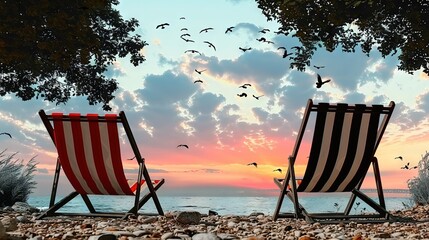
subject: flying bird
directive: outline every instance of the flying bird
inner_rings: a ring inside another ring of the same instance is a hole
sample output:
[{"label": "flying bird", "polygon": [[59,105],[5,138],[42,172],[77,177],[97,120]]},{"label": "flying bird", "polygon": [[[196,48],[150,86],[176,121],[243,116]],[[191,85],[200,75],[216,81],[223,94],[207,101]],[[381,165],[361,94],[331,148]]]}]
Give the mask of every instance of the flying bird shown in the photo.
[{"label": "flying bird", "polygon": [[280,34],[285,34],[285,31],[283,30],[277,30],[279,31],[274,31],[274,33],[279,35]]},{"label": "flying bird", "polygon": [[319,69],[324,68],[326,66],[321,66],[313,65],[314,68]]},{"label": "flying bird", "polygon": [[407,164],[400,168],[403,169],[410,169],[409,166],[410,163],[408,162]]},{"label": "flying bird", "polygon": [[269,44],[274,44],[274,42],[270,41],[264,41]]},{"label": "flying bird", "polygon": [[295,50],[299,51],[303,50],[303,47],[297,46],[293,46],[295,47],[291,47],[291,49],[297,49]]},{"label": "flying bird", "polygon": [[267,41],[266,38],[262,37],[258,39],[255,39],[260,42],[266,42]]},{"label": "flying bird", "polygon": [[275,171],[279,171],[277,172],[282,173],[282,169],[278,168],[278,169],[273,170],[273,172]]},{"label": "flying bird", "polygon": [[208,30],[213,30],[213,28],[209,27],[210,28],[205,28],[200,31],[199,33],[206,32],[210,31]]},{"label": "flying bird", "polygon": [[276,30],[274,33],[279,34],[286,34],[286,29],[282,27],[279,27],[277,32]]},{"label": "flying bird", "polygon": [[232,32],[232,29],[236,27],[233,26],[232,27],[228,27],[225,32],[225,34],[229,32]]},{"label": "flying bird", "polygon": [[192,53],[197,53],[201,55],[201,53],[199,51],[195,50],[191,50],[193,49],[189,50],[186,50],[185,53],[191,52]]},{"label": "flying bird", "polygon": [[242,94],[237,94],[237,96],[242,97],[247,97],[247,94],[245,93],[240,93]]},{"label": "flying bird", "polygon": [[285,47],[279,47],[276,49],[280,50],[278,49],[283,49],[284,51],[283,56],[282,54],[282,58],[286,58],[288,56],[292,55],[292,53],[288,53]]},{"label": "flying bird", "polygon": [[269,29],[265,28],[259,31],[260,32],[264,34],[270,31]]},{"label": "flying bird", "polygon": [[202,83],[204,82],[200,79],[196,80],[195,79],[194,83]]},{"label": "flying bird", "polygon": [[409,161],[407,164],[400,168],[403,169],[408,169],[406,170],[416,169],[419,167],[417,166],[410,167],[409,165],[410,165]]},{"label": "flying bird", "polygon": [[168,23],[162,23],[164,24],[160,24],[156,26],[156,29],[161,28],[161,29],[165,29],[166,26],[170,26],[169,25]]},{"label": "flying bird", "polygon": [[189,29],[187,28],[181,28],[180,31],[187,31]]},{"label": "flying bird", "polygon": [[182,38],[184,41],[189,42],[196,42],[194,40]]},{"label": "flying bird", "polygon": [[185,17],[181,17],[178,19],[182,20],[186,18]]},{"label": "flying bird", "polygon": [[201,73],[205,71],[208,69],[199,70],[195,69],[195,73],[196,72],[199,74],[203,74]]},{"label": "flying bird", "polygon": [[257,163],[255,162],[251,162],[253,163],[249,163],[246,165],[252,165],[256,167],[257,167]]},{"label": "flying bird", "polygon": [[323,84],[324,84],[331,81],[330,79],[324,81],[323,82],[321,77],[318,73],[317,75],[317,79],[316,86],[317,88],[321,88]]},{"label": "flying bird", "polygon": [[188,33],[186,33],[179,36],[183,39],[183,37],[188,36],[188,37],[192,36]]},{"label": "flying bird", "polygon": [[239,49],[243,51],[244,52],[245,52],[252,49],[251,47],[247,48],[245,48],[239,47]]},{"label": "flying bird", "polygon": [[240,86],[239,87],[239,88],[243,88],[246,89],[246,88],[251,86],[251,84],[247,83],[244,84]]},{"label": "flying bird", "polygon": [[189,146],[185,144],[180,144],[176,147],[178,148],[180,147],[184,147],[188,149],[189,149]]},{"label": "flying bird", "polygon": [[260,97],[265,96],[263,95],[258,96],[252,95],[255,99],[259,100]]},{"label": "flying bird", "polygon": [[2,132],[1,134],[0,132],[0,135],[6,135],[10,137],[11,138],[12,138],[11,134],[6,132]]},{"label": "flying bird", "polygon": [[212,47],[216,52],[216,47],[211,43],[208,41],[204,41],[204,43],[206,43],[210,46],[208,47]]},{"label": "flying bird", "polygon": [[399,157],[395,157],[395,159],[400,159],[402,162],[403,158],[402,156],[397,156]]}]

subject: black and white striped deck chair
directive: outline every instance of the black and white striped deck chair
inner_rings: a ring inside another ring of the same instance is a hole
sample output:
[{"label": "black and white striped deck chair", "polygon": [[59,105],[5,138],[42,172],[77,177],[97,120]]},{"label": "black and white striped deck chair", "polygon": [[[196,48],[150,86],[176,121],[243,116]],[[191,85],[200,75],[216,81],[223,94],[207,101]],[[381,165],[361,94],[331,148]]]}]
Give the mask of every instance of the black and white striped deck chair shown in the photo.
[{"label": "black and white striped deck chair", "polygon": [[[279,217],[302,218],[309,222],[324,222],[328,223],[344,221],[371,222],[390,221],[393,217],[386,209],[379,169],[375,153],[394,109],[395,104],[391,101],[388,106],[378,105],[369,106],[362,104],[350,105],[341,103],[337,104],[322,103],[316,104],[310,99],[307,104],[292,155],[289,156],[289,165],[284,179],[273,179],[281,190],[273,217],[276,221]],[[318,193],[343,192],[351,192],[351,197],[344,211],[338,212],[309,213],[299,202],[298,193],[304,192]],[[295,171],[295,162],[311,113],[314,124],[312,140],[306,168],[302,179],[296,179]],[[360,189],[371,164],[372,164],[378,198],[378,202],[364,194]],[[373,213],[350,214],[357,197],[376,211]],[[285,195],[293,202],[294,212],[285,213],[280,212]]]}]

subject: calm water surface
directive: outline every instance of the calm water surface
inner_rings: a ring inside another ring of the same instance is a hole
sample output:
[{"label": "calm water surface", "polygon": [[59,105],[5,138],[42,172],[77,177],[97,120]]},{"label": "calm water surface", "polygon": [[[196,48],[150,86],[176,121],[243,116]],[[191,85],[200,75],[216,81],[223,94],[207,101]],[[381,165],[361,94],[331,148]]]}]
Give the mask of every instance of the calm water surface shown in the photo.
[{"label": "calm water surface", "polygon": [[[215,211],[222,215],[248,215],[255,212],[259,212],[270,215],[274,211],[277,201],[277,197],[187,197],[158,196],[164,211],[197,211],[201,213],[208,213],[209,210]],[[350,194],[342,193],[332,193],[328,194],[310,194],[300,195],[300,202],[309,212],[335,212],[342,211],[347,204]],[[98,211],[115,212],[126,211],[132,207],[134,200],[133,196],[89,196],[94,206]],[[386,208],[389,210],[400,210],[414,205],[408,193],[395,192],[393,193],[385,193]],[[79,196],[62,208],[61,212],[87,212],[86,206]],[[49,204],[49,196],[32,196],[28,201],[30,205],[42,209],[46,209]],[[370,207],[363,203],[358,202],[354,205],[352,212],[360,213],[365,212],[372,212]],[[139,211],[143,213],[155,213],[156,209],[151,200]],[[282,211],[292,211],[293,207],[289,199],[285,198],[282,206]],[[377,201],[376,193],[367,193],[371,197]]]}]

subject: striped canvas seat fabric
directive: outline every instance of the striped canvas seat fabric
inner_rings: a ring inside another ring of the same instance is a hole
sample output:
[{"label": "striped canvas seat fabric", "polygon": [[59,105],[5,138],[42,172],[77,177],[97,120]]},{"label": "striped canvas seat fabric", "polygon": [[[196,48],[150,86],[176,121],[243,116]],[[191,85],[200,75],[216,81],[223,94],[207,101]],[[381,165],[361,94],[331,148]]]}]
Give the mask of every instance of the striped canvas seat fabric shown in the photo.
[{"label": "striped canvas seat fabric", "polygon": [[[281,217],[290,218],[302,218],[311,223],[316,222],[335,223],[352,221],[365,222],[373,222],[394,221],[394,218],[386,209],[378,161],[375,154],[396,104],[392,100],[388,106],[378,105],[368,105],[362,104],[350,105],[343,103],[336,104],[326,103],[313,104],[313,100],[309,98],[305,110],[292,154],[288,157],[288,169],[284,178],[280,179],[275,178],[274,181],[281,190],[273,216],[274,221]],[[306,192],[317,193],[340,192],[351,192],[349,200],[343,211],[331,212],[310,212],[299,201],[299,193]],[[297,178],[295,169],[297,156],[301,152],[299,147],[305,135],[312,138],[305,170],[303,178]],[[373,199],[360,190],[368,170],[372,166],[378,199]],[[353,213],[352,209],[357,199],[367,204],[371,212],[367,214]],[[286,195],[293,204],[294,211],[281,211],[282,205]],[[312,126],[306,131],[307,123]]]},{"label": "striped canvas seat fabric", "polygon": [[372,160],[376,145],[379,128],[380,117],[383,109],[383,105],[377,105],[367,106],[362,104],[350,106],[346,104],[341,104],[331,105],[327,103],[321,103],[312,107],[311,111],[317,112],[311,148],[308,162],[303,179],[297,188],[297,192],[348,192],[357,186],[360,181],[364,178]]},{"label": "striped canvas seat fabric", "polygon": [[78,193],[83,194],[124,195],[134,195],[133,191],[130,187],[124,173],[121,158],[118,130],[118,116],[115,114],[107,114],[103,117],[103,121],[99,121],[99,115],[95,114],[89,114],[82,120],[83,117],[78,113],[72,113],[68,115],[64,115],[61,113],[52,113],[53,120],[55,143],[59,156],[59,160],[66,175],[72,185]]}]

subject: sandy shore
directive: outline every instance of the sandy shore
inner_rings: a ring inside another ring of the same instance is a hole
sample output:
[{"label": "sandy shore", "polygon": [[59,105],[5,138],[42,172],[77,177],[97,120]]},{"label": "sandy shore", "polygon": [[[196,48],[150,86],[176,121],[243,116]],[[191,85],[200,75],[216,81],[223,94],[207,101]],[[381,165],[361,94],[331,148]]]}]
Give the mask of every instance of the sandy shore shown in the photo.
[{"label": "sandy shore", "polygon": [[167,213],[163,216],[141,216],[124,220],[109,218],[61,217],[39,220],[35,219],[36,214],[26,214],[14,212],[1,212],[1,220],[4,229],[0,229],[0,239],[25,239],[42,240],[47,239],[51,240],[74,239],[99,239],[103,240],[110,239],[191,239],[246,239],[250,240],[275,239],[297,239],[301,240],[316,239],[429,239],[429,206],[420,206],[410,209],[392,213],[396,216],[412,218],[413,222],[403,222],[369,223],[365,224],[357,223],[322,224],[318,223],[309,224],[302,220],[290,219],[281,219],[274,222],[271,216],[256,213],[249,216],[236,216],[228,215],[224,216],[214,215],[194,215],[189,219],[179,220],[177,213]]}]

